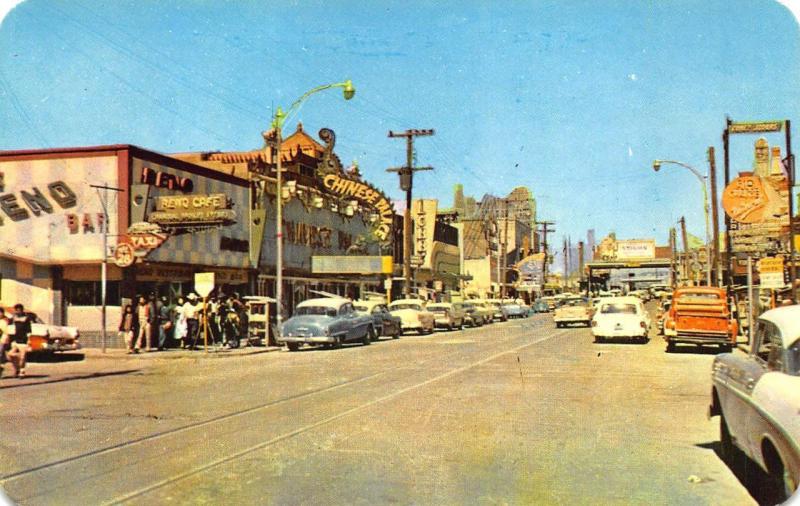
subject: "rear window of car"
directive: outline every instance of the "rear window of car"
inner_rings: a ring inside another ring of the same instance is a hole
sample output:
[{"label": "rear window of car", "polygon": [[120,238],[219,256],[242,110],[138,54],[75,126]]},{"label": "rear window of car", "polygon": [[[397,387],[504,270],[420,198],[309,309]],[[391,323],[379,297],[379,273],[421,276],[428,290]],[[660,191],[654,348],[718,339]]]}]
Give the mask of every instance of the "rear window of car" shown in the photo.
[{"label": "rear window of car", "polygon": [[391,310],[395,310],[410,309],[419,311],[423,310],[421,306],[416,304],[393,304],[390,308]]},{"label": "rear window of car", "polygon": [[678,296],[681,298],[689,298],[702,299],[715,300],[719,300],[720,298],[719,294],[713,293],[699,293],[690,292],[686,293],[683,293]]},{"label": "rear window of car", "polygon": [[601,314],[637,314],[636,307],[634,304],[617,303],[612,304],[605,304],[601,309]]},{"label": "rear window of car", "polygon": [[296,315],[319,315],[328,316],[332,317],[337,315],[336,309],[328,307],[322,306],[305,306],[297,308]]}]

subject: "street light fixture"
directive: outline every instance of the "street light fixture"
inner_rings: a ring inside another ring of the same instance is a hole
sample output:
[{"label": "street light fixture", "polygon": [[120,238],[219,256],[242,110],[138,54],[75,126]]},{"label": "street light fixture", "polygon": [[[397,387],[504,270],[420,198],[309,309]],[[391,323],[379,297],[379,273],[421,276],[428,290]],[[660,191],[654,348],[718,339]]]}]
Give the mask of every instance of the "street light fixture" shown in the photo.
[{"label": "street light fixture", "polygon": [[279,106],[276,110],[271,124],[276,152],[276,260],[276,287],[275,298],[277,302],[276,312],[277,336],[281,337],[282,313],[282,289],[283,251],[282,216],[283,198],[282,191],[283,187],[282,176],[281,150],[282,138],[282,127],[288,117],[295,112],[306,99],[317,92],[332,88],[342,88],[344,100],[351,100],[354,96],[356,91],[350,79],[342,82],[323,85],[313,88],[305,93],[293,103],[285,113]]},{"label": "street light fixture", "polygon": [[711,246],[709,216],[709,205],[707,183],[708,178],[693,167],[683,162],[672,160],[657,160],[653,161],[653,170],[657,173],[660,169],[662,164],[666,163],[673,164],[683,167],[691,171],[694,175],[700,181],[703,192],[703,197],[705,220],[706,242],[706,282],[707,286],[711,286]]}]

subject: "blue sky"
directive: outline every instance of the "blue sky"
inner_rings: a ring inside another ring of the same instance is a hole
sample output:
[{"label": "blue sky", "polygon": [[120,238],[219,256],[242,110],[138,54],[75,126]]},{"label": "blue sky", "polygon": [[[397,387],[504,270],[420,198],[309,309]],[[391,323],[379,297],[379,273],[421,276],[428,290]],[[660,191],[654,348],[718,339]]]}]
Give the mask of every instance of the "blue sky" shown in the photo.
[{"label": "blue sky", "polygon": [[[673,166],[654,174],[651,168],[653,158],[677,159],[707,172],[706,148],[713,145],[722,171],[721,135],[727,114],[736,121],[788,118],[800,126],[800,39],[796,20],[787,8],[772,1],[639,1],[421,2],[291,1],[255,2],[58,1],[28,0],[7,14],[0,28],[0,149],[12,149],[128,143],[159,151],[240,150],[259,147],[274,106],[286,107],[305,91],[317,85],[352,78],[357,96],[346,103],[338,91],[323,92],[309,99],[286,130],[291,132],[299,119],[310,133],[327,126],[337,132],[337,151],[343,161],[358,160],[363,174],[395,199],[402,198],[396,176],[384,170],[405,163],[405,143],[386,137],[389,129],[434,128],[437,135],[417,141],[418,163],[436,168],[415,178],[415,197],[439,198],[445,207],[451,203],[453,185],[462,182],[468,195],[505,194],[518,185],[528,186],[538,200],[539,218],[557,222],[556,242],[569,233],[574,243],[593,227],[599,239],[612,230],[621,238],[654,238],[666,244],[669,227],[685,214],[690,232],[704,236],[701,190],[690,172]],[[735,136],[731,161],[734,172],[750,167],[754,136]],[[781,134],[768,140],[783,145]]]}]

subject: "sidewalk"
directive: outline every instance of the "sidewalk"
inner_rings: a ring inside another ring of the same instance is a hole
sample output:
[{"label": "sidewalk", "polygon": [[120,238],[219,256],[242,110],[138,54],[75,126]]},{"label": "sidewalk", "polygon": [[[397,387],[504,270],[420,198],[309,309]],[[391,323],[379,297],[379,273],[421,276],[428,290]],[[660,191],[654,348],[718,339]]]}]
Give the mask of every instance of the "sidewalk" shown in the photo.
[{"label": "sidewalk", "polygon": [[201,346],[194,350],[175,348],[169,348],[162,351],[155,351],[147,352],[141,351],[137,354],[129,354],[123,349],[108,349],[104,354],[101,348],[88,348],[82,349],[77,353],[84,353],[86,360],[101,359],[146,360],[196,358],[220,358],[253,355],[271,352],[280,351],[283,347],[273,346],[252,346],[233,349],[220,347],[216,348],[209,346],[207,352]]}]

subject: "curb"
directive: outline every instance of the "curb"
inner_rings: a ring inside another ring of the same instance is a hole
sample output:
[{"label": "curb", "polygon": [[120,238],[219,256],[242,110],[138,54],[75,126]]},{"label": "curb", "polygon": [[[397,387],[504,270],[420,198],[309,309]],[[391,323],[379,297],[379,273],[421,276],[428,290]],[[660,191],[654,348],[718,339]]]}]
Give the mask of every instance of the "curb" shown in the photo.
[{"label": "curb", "polygon": [[173,349],[168,349],[163,351],[141,352],[138,354],[128,354],[124,351],[119,349],[109,350],[103,354],[100,348],[85,348],[78,352],[84,354],[86,360],[108,359],[115,360],[163,360],[194,359],[216,359],[256,355],[279,351],[283,349],[282,347],[271,346],[264,347],[237,349],[219,349],[209,348],[207,353],[201,348],[195,350]]}]

